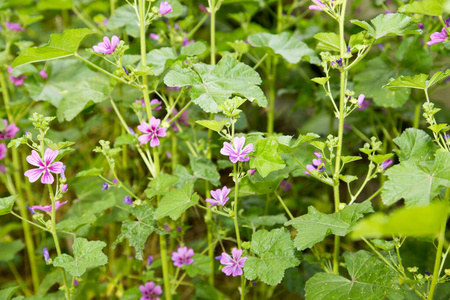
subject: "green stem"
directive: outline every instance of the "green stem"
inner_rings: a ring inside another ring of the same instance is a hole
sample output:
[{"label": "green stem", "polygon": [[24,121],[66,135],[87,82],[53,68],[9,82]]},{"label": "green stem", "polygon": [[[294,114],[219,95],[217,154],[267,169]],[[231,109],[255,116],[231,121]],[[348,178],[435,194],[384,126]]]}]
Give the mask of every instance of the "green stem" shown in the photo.
[{"label": "green stem", "polygon": [[419,128],[420,119],[421,107],[422,104],[421,103],[417,103],[415,108],[415,112],[413,124],[413,127],[417,129]]},{"label": "green stem", "polygon": [[267,126],[267,132],[269,136],[272,135],[274,128],[274,116],[275,102],[276,92],[275,88],[276,88],[277,67],[278,61],[278,57],[272,57],[270,71],[271,69],[271,74],[269,77],[269,98]]},{"label": "green stem", "polygon": [[259,66],[264,60],[268,55],[268,53],[265,53],[263,57],[257,62],[253,68],[255,71]]},{"label": "green stem", "polygon": [[278,191],[274,191],[275,194],[279,200],[285,210],[288,215],[289,215],[290,219],[294,219],[294,218],[288,207],[286,206],[283,200],[277,192]]},{"label": "green stem", "polygon": [[239,183],[237,163],[236,163],[234,164],[233,165],[233,171],[235,184],[234,209],[234,216],[233,216],[235,228],[236,236],[238,247],[238,249],[241,249],[241,242],[240,238],[239,227],[237,219],[237,215],[238,209],[237,211],[238,203],[238,189]]},{"label": "green stem", "polygon": [[23,221],[35,226],[40,229],[45,231],[49,231],[48,229],[35,223],[30,221],[26,219],[21,217],[21,216],[17,214],[13,211],[10,212],[10,213]]},{"label": "green stem", "polygon": [[215,27],[216,13],[216,9],[215,4],[216,6],[216,1],[214,0],[209,0],[211,16],[210,25],[210,52],[211,50],[210,57],[210,61],[211,65],[215,65],[216,61],[215,53],[216,51],[215,44],[216,46],[215,39]]},{"label": "green stem", "polygon": [[[22,220],[22,224],[28,257],[30,266],[34,293],[37,293],[39,288],[39,279],[35,257],[35,249],[34,242],[32,238],[31,231],[28,223]],[[14,181],[16,186],[16,190],[18,194],[18,203],[20,214],[23,219],[27,219],[27,211],[24,197],[20,183],[24,180],[20,176],[20,164],[19,159],[18,152],[17,148],[13,147],[11,149],[12,154],[13,172]],[[6,82],[3,72],[0,72],[0,82],[4,104],[6,109],[8,120],[11,124],[14,120],[11,113],[10,104],[10,100]]]},{"label": "green stem", "polygon": [[[341,159],[342,148],[343,142],[343,132],[345,113],[345,95],[347,79],[347,71],[342,70],[340,76],[340,96],[339,117],[338,140],[336,155],[334,179],[334,188],[333,186],[335,212],[339,212],[340,200],[340,196],[339,189],[340,183],[339,179]],[[339,20],[339,29],[340,47],[340,51],[341,57],[345,57],[344,56],[346,52],[344,30],[344,25],[345,15],[347,0],[343,0],[341,8],[341,14]],[[333,274],[339,274],[339,253],[340,237],[336,235],[335,240],[333,258]]]}]

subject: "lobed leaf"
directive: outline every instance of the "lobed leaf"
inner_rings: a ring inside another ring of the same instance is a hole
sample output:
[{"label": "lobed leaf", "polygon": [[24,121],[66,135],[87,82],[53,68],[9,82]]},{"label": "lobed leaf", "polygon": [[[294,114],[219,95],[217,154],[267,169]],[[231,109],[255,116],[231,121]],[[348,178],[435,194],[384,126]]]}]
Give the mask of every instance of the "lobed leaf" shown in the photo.
[{"label": "lobed leaf", "polygon": [[14,195],[12,196],[0,198],[0,216],[3,215],[10,213],[12,211],[14,204],[15,201],[18,196],[19,195]]},{"label": "lobed leaf", "polygon": [[278,143],[275,137],[271,137],[266,139],[261,139],[256,142],[254,157],[251,158],[250,163],[250,168],[256,168],[259,173],[262,177],[266,177],[269,173],[278,170],[283,169],[286,165],[284,161],[278,152]]},{"label": "lobed leaf", "polygon": [[154,219],[158,220],[168,215],[172,220],[176,220],[189,208],[195,205],[199,201],[199,197],[196,193],[192,194],[193,188],[193,184],[187,184],[181,188],[172,191],[162,198],[160,202],[158,207],[155,212]]},{"label": "lobed leaf", "polygon": [[422,130],[413,128],[408,128],[400,136],[393,139],[394,143],[399,146],[400,150],[396,152],[399,157],[400,161],[413,160],[417,160],[421,161],[430,160],[434,158],[434,153],[437,149],[437,145],[436,145],[428,134]]}]

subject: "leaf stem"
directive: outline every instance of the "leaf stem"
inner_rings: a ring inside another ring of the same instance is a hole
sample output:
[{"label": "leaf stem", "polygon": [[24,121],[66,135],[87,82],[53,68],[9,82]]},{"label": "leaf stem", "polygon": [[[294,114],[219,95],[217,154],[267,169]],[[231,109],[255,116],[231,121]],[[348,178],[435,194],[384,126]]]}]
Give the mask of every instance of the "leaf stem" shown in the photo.
[{"label": "leaf stem", "polygon": [[274,191],[275,194],[279,200],[286,212],[292,221],[293,218],[294,220],[294,218],[288,207],[286,206],[283,200],[277,192],[278,191]]}]

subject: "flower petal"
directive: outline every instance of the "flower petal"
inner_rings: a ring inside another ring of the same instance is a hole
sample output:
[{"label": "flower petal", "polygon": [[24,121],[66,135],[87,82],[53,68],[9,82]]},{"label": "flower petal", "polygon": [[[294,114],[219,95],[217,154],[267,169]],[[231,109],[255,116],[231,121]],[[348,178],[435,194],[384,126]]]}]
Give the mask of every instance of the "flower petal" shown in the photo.
[{"label": "flower petal", "polygon": [[150,147],[152,147],[159,146],[160,144],[160,142],[157,136],[155,135],[154,135],[151,140],[150,143]]},{"label": "flower petal", "polygon": [[224,252],[223,251],[222,256],[220,260],[220,263],[224,265],[229,265],[233,264],[233,261],[230,255]]},{"label": "flower petal", "polygon": [[61,201],[56,201],[55,204],[55,211],[56,211],[62,206],[68,202],[69,201],[65,201],[61,203],[59,202]]},{"label": "flower petal", "polygon": [[151,132],[149,124],[148,124],[144,121],[139,125],[138,124],[137,129],[144,133],[149,133]]},{"label": "flower petal", "polygon": [[141,145],[144,144],[148,143],[151,139],[152,138],[152,134],[143,134],[138,137],[139,142],[140,140]]},{"label": "flower petal", "polygon": [[45,171],[41,179],[41,183],[44,184],[52,184],[54,182],[54,178],[48,170],[45,170]]},{"label": "flower petal", "polygon": [[114,51],[117,45],[118,45],[120,41],[119,37],[118,37],[114,35],[113,37],[112,35],[111,42],[111,47]]},{"label": "flower petal", "polygon": [[235,265],[233,269],[233,271],[232,276],[234,277],[242,275],[242,273],[243,273],[241,268],[237,265]]},{"label": "flower petal", "polygon": [[27,177],[28,177],[29,181],[32,183],[38,180],[41,175],[44,171],[46,169],[30,169],[23,174]]},{"label": "flower petal", "polygon": [[61,174],[63,170],[63,166],[64,166],[62,162],[56,162],[54,163],[48,167],[48,170],[56,174]]},{"label": "flower petal", "polygon": [[240,258],[242,254],[242,250],[241,249],[233,248],[232,253],[234,261],[237,261],[235,262],[239,261]]},{"label": "flower petal", "polygon": [[44,154],[44,162],[46,166],[49,166],[55,159],[59,153],[59,151],[57,150],[53,151],[51,148],[47,148]]},{"label": "flower petal", "polygon": [[166,136],[166,132],[167,128],[158,128],[156,131],[156,135],[159,137],[164,137]]},{"label": "flower petal", "polygon": [[27,157],[26,159],[29,164],[40,167],[45,167],[45,165],[43,164],[39,155],[35,150],[32,150],[32,154],[28,156]]},{"label": "flower petal", "polygon": [[245,143],[245,137],[235,137],[233,140],[233,144],[234,148],[237,152],[241,152],[242,149]]},{"label": "flower petal", "polygon": [[226,274],[228,276],[230,276],[233,272],[233,266],[224,266],[226,267],[222,268],[222,272]]},{"label": "flower petal", "polygon": [[222,155],[226,155],[227,156],[231,154],[229,153],[233,153],[235,152],[233,148],[232,147],[231,143],[227,142],[224,142],[223,144],[223,148],[221,148],[220,152]]},{"label": "flower petal", "polygon": [[149,123],[150,127],[152,130],[156,130],[159,126],[161,122],[161,120],[156,118],[152,116]]}]

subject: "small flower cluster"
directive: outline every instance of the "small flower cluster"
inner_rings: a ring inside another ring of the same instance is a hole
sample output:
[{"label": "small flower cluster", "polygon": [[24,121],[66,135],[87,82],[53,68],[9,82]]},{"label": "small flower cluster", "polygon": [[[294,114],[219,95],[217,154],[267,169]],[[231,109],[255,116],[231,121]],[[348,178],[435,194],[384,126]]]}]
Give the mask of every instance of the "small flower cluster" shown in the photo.
[{"label": "small flower cluster", "polygon": [[325,168],[323,165],[323,162],[321,158],[322,156],[322,154],[316,151],[315,150],[314,154],[317,158],[312,160],[312,164],[308,164],[305,168],[309,171],[305,171],[305,174],[310,175],[311,175],[310,172],[315,172],[313,171],[322,172],[326,169]]},{"label": "small flower cluster", "polygon": [[430,37],[431,40],[426,43],[428,45],[433,45],[438,43],[442,43],[447,41],[449,37],[447,28],[445,27],[450,27],[450,18],[448,19],[446,19],[445,22],[446,26],[443,27],[441,31],[439,32],[434,32]]},{"label": "small flower cluster", "polygon": [[230,162],[235,163],[239,161],[248,161],[250,158],[246,156],[251,152],[254,151],[253,148],[253,144],[251,143],[244,147],[245,141],[245,137],[235,137],[231,143],[227,142],[223,142],[223,147],[220,151],[220,153],[224,155],[229,156]]},{"label": "small flower cluster", "polygon": [[172,256],[171,258],[174,263],[174,266],[178,267],[182,267],[184,265],[189,265],[193,263],[194,261],[192,257],[193,257],[195,253],[194,253],[193,249],[182,246],[184,247],[179,247],[177,250],[172,252]]}]

